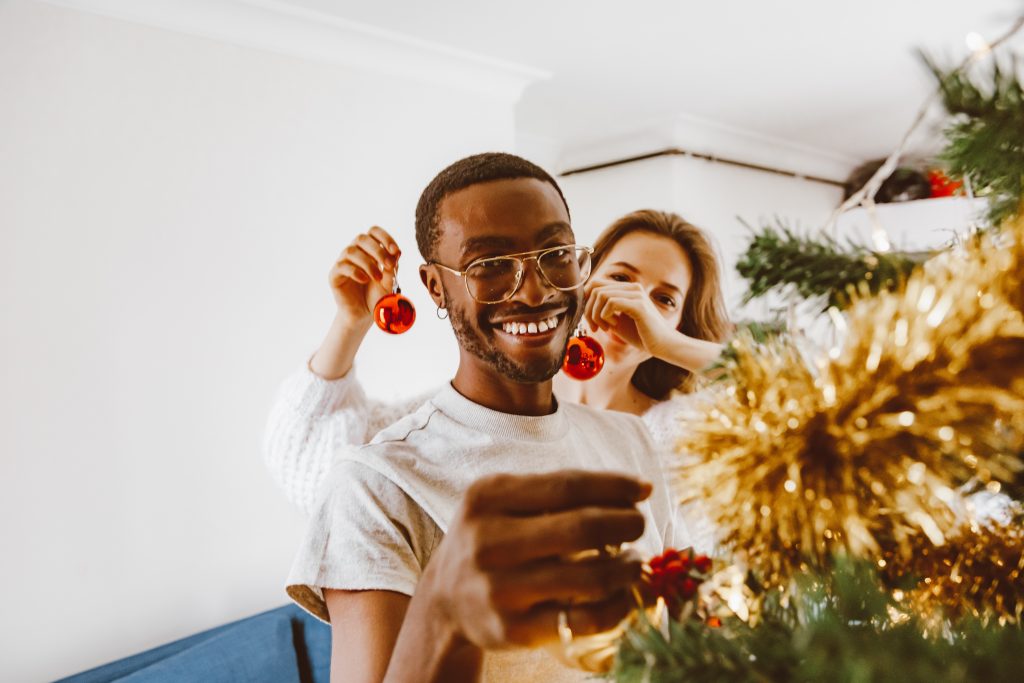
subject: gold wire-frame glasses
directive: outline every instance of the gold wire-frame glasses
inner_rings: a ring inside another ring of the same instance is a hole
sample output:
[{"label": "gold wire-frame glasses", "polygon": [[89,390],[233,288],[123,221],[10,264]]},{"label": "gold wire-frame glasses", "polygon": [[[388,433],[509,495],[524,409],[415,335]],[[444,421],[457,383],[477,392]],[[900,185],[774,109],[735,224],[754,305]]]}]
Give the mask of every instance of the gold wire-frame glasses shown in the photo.
[{"label": "gold wire-frame glasses", "polygon": [[437,262],[429,263],[463,278],[470,296],[479,303],[494,304],[504,302],[516,294],[522,282],[526,262],[532,260],[536,262],[538,272],[545,283],[555,289],[566,292],[575,289],[585,283],[590,274],[592,247],[569,244],[536,250],[474,260],[462,271]]}]

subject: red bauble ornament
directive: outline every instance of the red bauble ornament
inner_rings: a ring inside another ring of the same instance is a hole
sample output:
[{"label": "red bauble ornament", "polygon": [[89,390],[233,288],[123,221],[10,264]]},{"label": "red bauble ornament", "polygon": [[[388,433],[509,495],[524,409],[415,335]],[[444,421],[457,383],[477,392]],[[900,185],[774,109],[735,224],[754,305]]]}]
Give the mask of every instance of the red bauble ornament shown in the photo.
[{"label": "red bauble ornament", "polygon": [[375,305],[373,314],[375,322],[380,329],[391,334],[401,334],[409,330],[415,321],[416,315],[414,306],[408,298],[401,294],[400,290],[396,288],[396,291],[381,298]]},{"label": "red bauble ornament", "polygon": [[578,380],[588,380],[598,375],[603,367],[605,358],[603,349],[599,342],[581,333],[569,339],[562,370],[571,377]]}]

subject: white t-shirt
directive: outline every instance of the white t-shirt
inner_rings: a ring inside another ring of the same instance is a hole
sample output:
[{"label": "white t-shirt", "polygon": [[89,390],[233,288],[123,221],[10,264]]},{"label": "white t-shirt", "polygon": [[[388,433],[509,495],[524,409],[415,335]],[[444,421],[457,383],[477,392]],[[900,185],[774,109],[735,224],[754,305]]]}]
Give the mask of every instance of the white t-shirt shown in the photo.
[{"label": "white t-shirt", "polygon": [[[500,413],[471,402],[448,385],[416,411],[381,431],[368,446],[341,451],[324,484],[288,581],[287,593],[314,616],[328,621],[323,589],[388,590],[411,595],[428,560],[441,540],[469,485],[485,475],[500,473],[544,473],[568,468],[631,473],[652,481],[653,494],[638,506],[647,522],[643,536],[632,544],[644,557],[661,553],[666,546],[685,547],[690,544],[683,530],[677,530],[668,484],[655,448],[641,420],[625,413],[602,412],[572,404],[559,404],[552,415],[533,417]],[[551,664],[524,650],[518,658]],[[497,673],[484,680],[505,680]],[[518,667],[522,676],[522,662],[504,662]]]},{"label": "white t-shirt", "polygon": [[[386,402],[369,398],[352,370],[341,379],[323,380],[304,366],[287,377],[281,386],[268,418],[264,441],[264,456],[267,469],[289,500],[309,516],[313,514],[318,500],[317,495],[340,451],[355,449],[365,444],[381,430],[418,409],[436,392],[392,402]],[[658,403],[640,416],[661,455],[663,468],[674,473],[687,458],[677,452],[677,441],[695,412],[694,395],[680,395]],[[704,510],[697,503],[690,503],[678,511],[677,517],[695,551],[711,554],[715,552],[715,533]],[[684,481],[675,481],[675,494],[683,492],[688,484]]]}]

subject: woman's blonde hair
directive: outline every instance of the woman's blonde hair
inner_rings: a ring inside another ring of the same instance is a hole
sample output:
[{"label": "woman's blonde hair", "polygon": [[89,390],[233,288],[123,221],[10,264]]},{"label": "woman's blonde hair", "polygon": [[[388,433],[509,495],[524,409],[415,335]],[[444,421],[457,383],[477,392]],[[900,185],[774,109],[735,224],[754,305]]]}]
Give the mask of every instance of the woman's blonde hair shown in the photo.
[{"label": "woman's blonde hair", "polygon": [[[687,255],[692,272],[692,279],[683,304],[682,319],[677,329],[688,336],[708,341],[723,342],[732,329],[726,310],[717,259],[710,241],[702,231],[675,213],[652,210],[639,210],[621,217],[600,234],[594,246],[593,262],[595,271],[613,246],[627,234],[642,232],[668,237],[677,243]],[[689,371],[656,358],[652,358],[640,363],[631,380],[632,384],[646,395],[658,400],[665,399],[673,389],[689,393],[695,388],[696,377]],[[642,269],[644,264],[634,264]]]}]

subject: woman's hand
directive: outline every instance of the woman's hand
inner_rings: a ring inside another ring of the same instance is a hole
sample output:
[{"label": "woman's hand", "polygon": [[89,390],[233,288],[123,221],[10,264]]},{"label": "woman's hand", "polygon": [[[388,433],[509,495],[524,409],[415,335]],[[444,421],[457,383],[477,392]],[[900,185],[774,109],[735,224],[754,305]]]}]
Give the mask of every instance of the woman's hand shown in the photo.
[{"label": "woman's hand", "polygon": [[393,238],[382,228],[374,226],[366,233],[358,235],[341,253],[329,272],[328,279],[339,316],[352,325],[367,324],[372,320],[373,308],[379,299],[392,291],[400,250]]},{"label": "woman's hand", "polygon": [[592,329],[599,329],[611,332],[633,346],[655,357],[660,357],[672,337],[679,334],[656,306],[641,284],[633,282],[623,282],[601,278],[590,281],[586,286],[585,291],[586,301],[584,311],[585,318]]},{"label": "woman's hand", "polygon": [[633,346],[644,351],[654,357],[695,373],[702,372],[719,358],[722,350],[722,344],[691,337],[678,331],[662,313],[640,283],[618,281],[598,278],[588,283],[585,289],[586,301],[584,311],[585,318],[592,329],[601,329],[614,334]]},{"label": "woman's hand", "polygon": [[373,310],[377,301],[392,290],[401,252],[393,238],[382,228],[374,226],[368,232],[358,235],[342,252],[329,271],[328,280],[337,309],[330,328],[321,345],[309,362],[309,369],[322,378],[333,380],[344,376],[349,372],[361,342],[372,325]]}]

